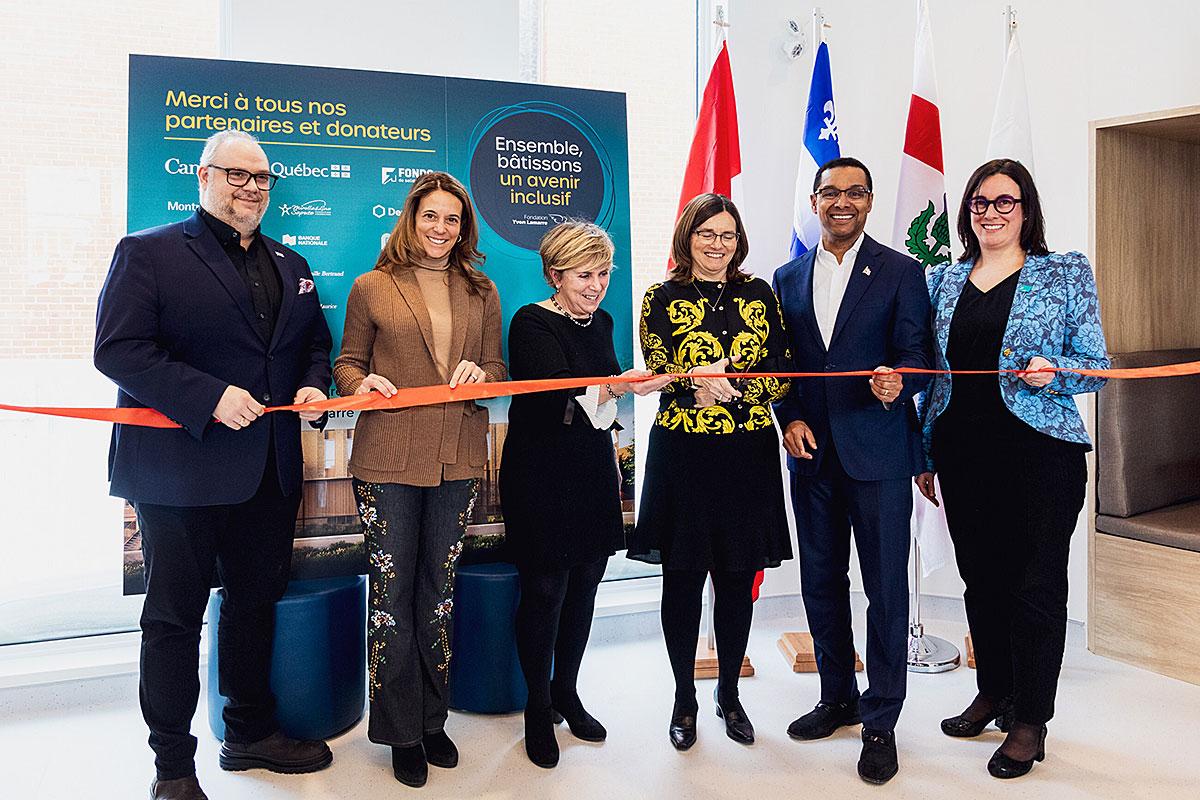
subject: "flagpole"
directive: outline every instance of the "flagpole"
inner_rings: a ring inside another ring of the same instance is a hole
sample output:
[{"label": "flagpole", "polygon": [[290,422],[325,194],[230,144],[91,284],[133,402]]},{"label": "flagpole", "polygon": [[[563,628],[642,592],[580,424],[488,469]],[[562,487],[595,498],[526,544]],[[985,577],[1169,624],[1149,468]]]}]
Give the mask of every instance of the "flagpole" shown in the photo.
[{"label": "flagpole", "polygon": [[1006,5],[1004,12],[1004,32],[1005,36],[1003,53],[1007,54],[1017,27],[1016,12],[1012,5]]},{"label": "flagpole", "polygon": [[814,7],[813,12],[813,19],[812,23],[813,29],[812,37],[814,57],[817,49],[824,40],[824,31],[827,26],[825,22],[825,17],[820,7]]},{"label": "flagpole", "polygon": [[[912,531],[913,551],[913,584],[909,635],[907,645],[907,667],[910,672],[925,673],[939,673],[955,669],[961,663],[958,649],[946,640],[925,634],[921,616],[921,580],[923,571],[918,529]],[[913,98],[918,98],[918,87],[930,93],[923,101],[936,101],[936,80],[933,75],[932,58],[932,44],[926,0],[918,0],[918,49],[915,57]],[[941,165],[940,126],[935,129],[937,143],[934,160],[943,208],[945,194]],[[904,192],[904,165],[902,165],[900,195]],[[929,256],[933,258],[941,247],[936,244]],[[931,214],[935,207],[931,199],[929,207]],[[898,196],[898,213],[900,209],[900,197]],[[948,241],[945,255],[949,255]],[[928,69],[928,74],[923,74],[923,68]],[[910,122],[912,118],[912,110],[910,106]]]}]

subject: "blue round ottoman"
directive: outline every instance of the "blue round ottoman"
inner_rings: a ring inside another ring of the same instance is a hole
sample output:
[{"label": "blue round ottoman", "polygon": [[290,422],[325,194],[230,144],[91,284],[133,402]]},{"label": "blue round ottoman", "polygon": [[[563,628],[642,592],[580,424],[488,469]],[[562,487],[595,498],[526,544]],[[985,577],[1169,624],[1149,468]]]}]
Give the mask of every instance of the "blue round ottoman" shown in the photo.
[{"label": "blue round ottoman", "polygon": [[505,563],[491,563],[465,566],[458,568],[454,592],[452,654],[450,665],[449,708],[480,713],[506,713],[524,709],[527,697],[527,690],[520,666],[515,643],[515,618],[519,595],[518,573],[514,565]]},{"label": "blue round ottoman", "polygon": [[[366,577],[355,576],[292,582],[275,609],[275,626],[270,684],[276,699],[276,713],[282,732],[296,739],[326,739],[352,727],[363,715],[366,695]],[[222,601],[220,591],[213,591],[208,606],[209,638],[208,682],[208,712],[210,728],[218,740],[224,739],[225,729],[222,713],[228,700],[219,693],[217,629]]]}]

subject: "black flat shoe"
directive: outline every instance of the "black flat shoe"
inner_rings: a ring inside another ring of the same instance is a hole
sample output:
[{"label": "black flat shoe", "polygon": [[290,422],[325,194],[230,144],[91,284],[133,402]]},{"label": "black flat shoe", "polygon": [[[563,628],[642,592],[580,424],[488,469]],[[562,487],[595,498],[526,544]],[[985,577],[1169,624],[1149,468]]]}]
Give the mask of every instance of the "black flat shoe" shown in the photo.
[{"label": "black flat shoe", "polygon": [[458,765],[459,754],[455,744],[443,730],[424,734],[422,743],[427,762],[433,766],[446,769],[454,768]]},{"label": "black flat shoe", "polygon": [[862,733],[863,746],[857,767],[859,776],[865,781],[874,784],[884,784],[898,773],[898,763],[894,732],[864,728]]},{"label": "black flat shoe", "polygon": [[686,751],[695,744],[697,736],[696,730],[696,717],[697,711],[696,707],[682,706],[677,702],[673,709],[669,729],[669,737],[672,745],[679,751]]},{"label": "black flat shoe", "polygon": [[558,765],[560,753],[556,738],[552,711],[548,708],[535,710],[526,708],[524,716],[525,738],[525,750],[530,761],[541,768],[550,769]]},{"label": "black flat shoe", "polygon": [[1047,727],[1042,725],[1039,737],[1039,742],[1037,751],[1031,759],[1023,761],[1011,758],[1003,753],[1001,749],[997,749],[989,761],[987,767],[989,773],[994,777],[1000,779],[1010,779],[1020,777],[1028,773],[1032,768],[1035,761],[1040,762],[1045,759],[1045,742],[1047,734]]},{"label": "black flat shoe", "polygon": [[1012,710],[1012,698],[1005,698],[997,703],[991,714],[982,718],[973,720],[966,716],[966,711],[954,717],[943,719],[940,724],[942,732],[948,736],[962,738],[978,737],[993,720],[1001,732],[1008,732],[1010,725],[1010,718]]},{"label": "black flat shoe", "polygon": [[552,710],[553,720],[555,724],[561,723],[565,720],[572,734],[580,740],[591,742],[601,742],[606,740],[607,734],[606,728],[587,711],[578,700],[573,704],[555,705]]},{"label": "black flat shoe", "polygon": [[428,775],[428,767],[423,747],[420,743],[405,747],[392,746],[392,761],[394,777],[400,782],[410,787],[419,788],[425,785]]},{"label": "black flat shoe", "polygon": [[714,691],[714,696],[716,715],[725,721],[727,737],[741,744],[754,744],[754,728],[739,700],[735,698],[722,703],[716,691]]},{"label": "black flat shoe", "polygon": [[831,735],[840,727],[855,725],[861,722],[857,699],[847,703],[839,703],[819,702],[812,711],[795,720],[789,725],[787,732],[790,737],[801,740],[811,740],[825,738]]}]

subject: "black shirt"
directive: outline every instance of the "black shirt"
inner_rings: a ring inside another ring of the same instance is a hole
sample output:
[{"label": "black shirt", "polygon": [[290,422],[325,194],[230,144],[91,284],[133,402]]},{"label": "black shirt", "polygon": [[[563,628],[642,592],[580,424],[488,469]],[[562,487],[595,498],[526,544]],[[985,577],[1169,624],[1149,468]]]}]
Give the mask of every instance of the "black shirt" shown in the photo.
[{"label": "black shirt", "polygon": [[264,341],[270,343],[281,304],[282,289],[279,274],[257,228],[248,249],[243,249],[241,234],[231,226],[201,208],[199,214],[214,234],[246,285],[253,306],[255,328]]},{"label": "black shirt", "polygon": [[[934,447],[945,443],[945,437],[958,439],[959,443],[983,439],[991,443],[1023,445],[1072,445],[1041,432],[1024,422],[1008,409],[1001,394],[1000,378],[995,374],[953,376],[950,405],[936,422]],[[997,370],[1020,273],[1019,269],[985,293],[968,280],[965,285],[953,313],[946,353],[950,370]],[[1007,375],[1003,379],[1010,380],[1013,376]]]}]

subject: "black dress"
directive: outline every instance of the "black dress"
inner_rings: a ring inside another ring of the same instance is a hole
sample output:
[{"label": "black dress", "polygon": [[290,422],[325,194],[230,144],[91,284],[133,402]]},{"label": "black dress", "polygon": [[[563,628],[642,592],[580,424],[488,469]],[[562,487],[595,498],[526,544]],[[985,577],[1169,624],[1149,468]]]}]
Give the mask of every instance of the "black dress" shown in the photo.
[{"label": "black dress", "polygon": [[[509,411],[509,424],[503,448],[498,482],[507,543],[516,564],[541,570],[562,570],[605,558],[624,546],[619,474],[612,429],[596,429],[574,398],[585,390],[545,392],[513,396]],[[613,321],[606,311],[597,310],[590,325],[584,328],[562,315],[532,303],[519,309],[511,320],[509,332],[510,374],[514,380],[608,376],[620,372],[612,341]]]},{"label": "black dress", "polygon": [[[677,381],[664,388],[650,440],[637,523],[629,544],[628,557],[678,570],[744,571],[773,567],[792,557],[784,500],[779,440],[769,406],[788,392],[789,381],[766,377],[736,380],[742,396],[730,402],[696,409],[693,392],[687,381]],[[740,365],[729,371],[760,372],[790,371],[791,361],[778,302],[767,282],[754,278],[738,283],[695,281],[688,283],[667,282],[650,287],[644,298],[640,324],[641,345],[647,368],[657,373],[682,373],[728,356]]]}]

